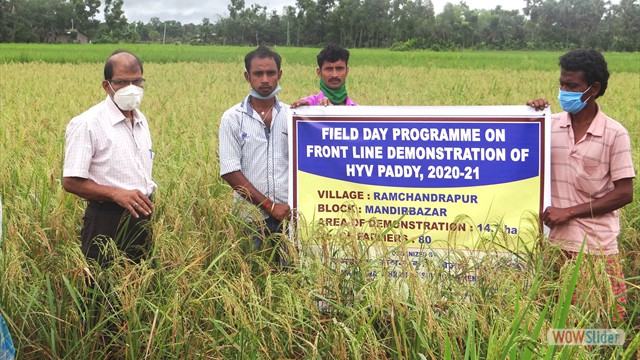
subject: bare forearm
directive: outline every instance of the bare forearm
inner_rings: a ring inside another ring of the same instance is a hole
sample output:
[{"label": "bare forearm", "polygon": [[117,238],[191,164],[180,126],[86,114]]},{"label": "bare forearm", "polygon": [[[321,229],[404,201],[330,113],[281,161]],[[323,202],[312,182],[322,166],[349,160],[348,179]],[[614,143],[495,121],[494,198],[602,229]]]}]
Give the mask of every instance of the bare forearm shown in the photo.
[{"label": "bare forearm", "polygon": [[109,201],[114,202],[126,209],[135,217],[138,218],[140,213],[146,216],[152,213],[154,209],[154,204],[148,197],[139,190],[132,190],[115,188],[98,184],[91,180],[82,178],[72,177],[64,177],[62,182],[65,190],[90,201]]},{"label": "bare forearm", "polygon": [[633,188],[632,179],[624,179],[617,182],[616,186],[613,190],[602,197],[589,202],[574,206],[568,209],[571,213],[573,218],[583,218],[601,215],[619,209],[632,202],[633,198]]},{"label": "bare forearm", "polygon": [[261,207],[272,217],[280,221],[290,216],[291,212],[289,205],[285,203],[280,203],[272,202],[263,194],[254,187],[244,175],[241,171],[236,171],[234,172],[223,175],[222,178],[233,187],[233,189],[247,200],[257,206]]},{"label": "bare forearm", "polygon": [[65,190],[66,191],[88,200],[97,201],[114,201],[114,192],[118,190],[111,187],[100,185],[91,180],[87,179],[72,177],[64,177],[62,183]]},{"label": "bare forearm", "polygon": [[551,227],[565,223],[573,219],[580,218],[587,218],[601,215],[619,209],[632,202],[633,198],[633,178],[628,178],[619,180],[614,182],[614,190],[595,200],[568,208],[550,207],[546,208],[541,217],[544,224]]},{"label": "bare forearm", "polygon": [[241,171],[236,171],[222,176],[222,177],[236,192],[242,196],[248,201],[258,206],[265,202],[267,199],[267,197],[255,188],[251,183],[244,175]]}]

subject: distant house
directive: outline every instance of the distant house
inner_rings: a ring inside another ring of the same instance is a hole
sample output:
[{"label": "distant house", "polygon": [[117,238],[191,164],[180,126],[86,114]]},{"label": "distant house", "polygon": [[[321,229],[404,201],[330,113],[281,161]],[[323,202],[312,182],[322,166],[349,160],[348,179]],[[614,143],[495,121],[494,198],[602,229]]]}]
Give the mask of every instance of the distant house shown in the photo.
[{"label": "distant house", "polygon": [[75,29],[67,29],[62,32],[54,32],[49,34],[45,40],[46,43],[70,43],[87,44],[89,41],[87,35]]}]

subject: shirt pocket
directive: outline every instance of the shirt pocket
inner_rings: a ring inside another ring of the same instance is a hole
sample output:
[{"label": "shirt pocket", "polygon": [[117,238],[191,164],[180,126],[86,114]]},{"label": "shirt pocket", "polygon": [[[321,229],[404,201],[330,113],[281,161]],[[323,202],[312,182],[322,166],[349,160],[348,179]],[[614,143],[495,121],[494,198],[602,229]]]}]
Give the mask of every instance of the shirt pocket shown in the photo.
[{"label": "shirt pocket", "polygon": [[585,154],[582,158],[578,160],[578,164],[576,174],[575,185],[577,190],[591,197],[599,197],[611,190],[611,185],[609,167],[609,163],[605,157],[605,152],[602,146],[598,146],[594,144],[593,148],[590,149],[589,154]]},{"label": "shirt pocket", "polygon": [[280,149],[284,157],[288,159],[289,145],[288,134],[286,130],[285,131],[281,131],[279,142],[281,149]]}]

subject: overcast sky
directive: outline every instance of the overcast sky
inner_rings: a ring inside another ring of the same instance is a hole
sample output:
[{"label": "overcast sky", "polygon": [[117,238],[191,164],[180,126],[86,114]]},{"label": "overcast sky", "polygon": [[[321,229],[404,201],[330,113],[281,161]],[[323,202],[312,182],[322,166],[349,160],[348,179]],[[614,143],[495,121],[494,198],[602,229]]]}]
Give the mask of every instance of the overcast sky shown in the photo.
[{"label": "overcast sky", "polygon": [[[147,24],[152,17],[158,17],[161,21],[168,20],[174,20],[179,21],[183,24],[189,23],[200,24],[205,17],[214,22],[221,16],[228,16],[227,6],[230,4],[231,0],[125,0],[123,9],[129,22],[140,21]],[[466,0],[467,5],[471,8],[480,9],[492,9],[499,5],[506,10],[521,10],[525,5],[525,0]],[[265,6],[270,10],[274,9],[281,15],[285,6],[295,6],[296,0],[245,0],[245,8],[255,3]],[[460,0],[432,0],[436,14],[440,13],[447,2],[457,4]]]}]

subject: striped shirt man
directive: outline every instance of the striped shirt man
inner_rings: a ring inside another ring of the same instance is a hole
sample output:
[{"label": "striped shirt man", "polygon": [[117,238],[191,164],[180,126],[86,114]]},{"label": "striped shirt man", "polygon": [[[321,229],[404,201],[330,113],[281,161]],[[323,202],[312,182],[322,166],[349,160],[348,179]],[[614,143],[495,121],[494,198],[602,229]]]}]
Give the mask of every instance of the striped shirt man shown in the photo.
[{"label": "striped shirt man", "polygon": [[[277,99],[272,110],[272,121],[270,129],[266,127],[259,114],[251,107],[249,95],[242,102],[227,110],[222,116],[219,134],[219,144],[220,172],[221,176],[240,170],[253,186],[271,201],[278,203],[288,203],[288,166],[289,162],[288,139],[288,106]],[[269,216],[265,210],[260,207],[265,219]],[[236,192],[236,197],[241,197]]]},{"label": "striped shirt man", "polygon": [[[565,112],[554,115],[552,119],[551,150],[551,183],[552,207],[565,208],[590,202],[613,190],[615,181],[622,179],[635,177],[629,134],[623,126],[603,113],[598,104],[598,112],[589,127],[585,136],[576,143],[569,113]],[[620,232],[619,217],[619,209],[601,215],[575,218],[563,224],[551,227],[550,242],[559,245],[566,251],[579,252],[584,240],[587,254],[609,255],[618,253],[617,237]]]}]

